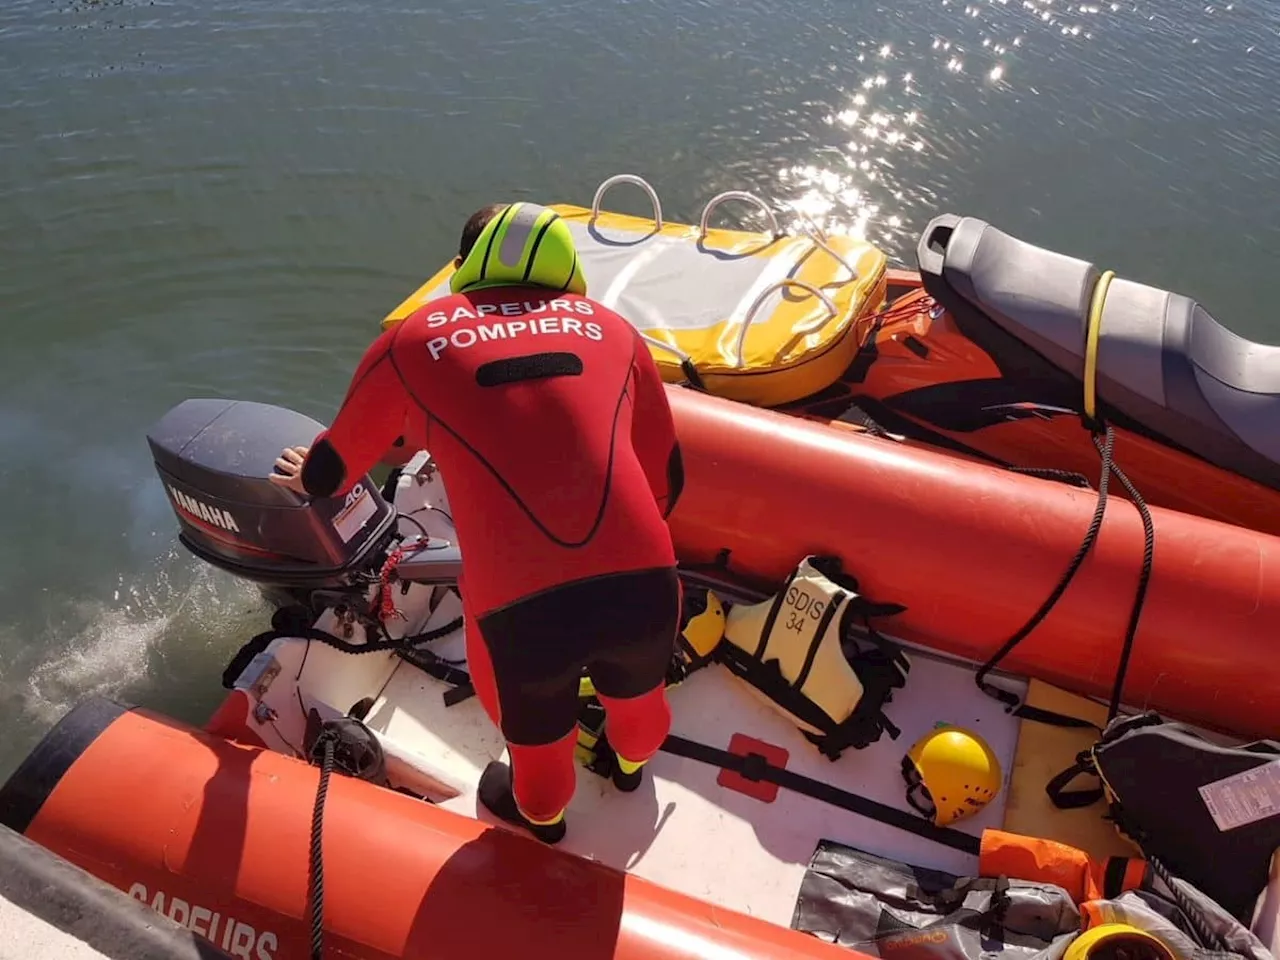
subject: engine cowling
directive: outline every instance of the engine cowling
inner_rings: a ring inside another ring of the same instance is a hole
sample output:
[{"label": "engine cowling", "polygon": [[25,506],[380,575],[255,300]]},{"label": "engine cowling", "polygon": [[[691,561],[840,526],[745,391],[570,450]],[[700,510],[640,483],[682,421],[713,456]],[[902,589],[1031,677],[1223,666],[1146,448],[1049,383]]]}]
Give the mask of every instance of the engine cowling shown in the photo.
[{"label": "engine cowling", "polygon": [[180,542],[197,557],[235,575],[266,586],[311,590],[349,585],[353,573],[371,566],[394,534],[396,513],[366,474],[344,497],[306,499],[268,480],[284,447],[310,445],[324,425],[300,413],[268,404],[226,399],[188,399],[170,409],[147,434],[157,472],[180,524]]}]

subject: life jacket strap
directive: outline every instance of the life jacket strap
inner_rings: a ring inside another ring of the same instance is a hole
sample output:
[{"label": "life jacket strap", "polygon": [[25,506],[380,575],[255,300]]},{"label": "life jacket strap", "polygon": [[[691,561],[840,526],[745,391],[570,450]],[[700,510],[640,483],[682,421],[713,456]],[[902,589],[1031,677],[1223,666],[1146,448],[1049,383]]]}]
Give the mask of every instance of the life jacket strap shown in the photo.
[{"label": "life jacket strap", "polygon": [[1101,786],[1094,788],[1067,791],[1066,787],[1079,776],[1087,775],[1099,777],[1091,750],[1086,750],[1077,755],[1076,763],[1054,776],[1046,786],[1046,793],[1054,804],[1061,809],[1077,809],[1090,806],[1103,798],[1104,792]]},{"label": "life jacket strap", "polygon": [[[896,658],[875,651],[851,662],[864,688],[863,695],[853,712],[842,721],[837,721],[784,677],[776,661],[761,662],[733,645],[725,643],[718,648],[717,660],[803,724],[815,729],[801,732],[827,758],[834,761],[848,748],[862,749],[880,740],[884,732],[896,740],[902,731],[883,713],[883,706],[891,700],[893,690],[904,686],[908,664],[899,652]],[[821,642],[823,634],[818,632],[814,642],[814,649]]]}]

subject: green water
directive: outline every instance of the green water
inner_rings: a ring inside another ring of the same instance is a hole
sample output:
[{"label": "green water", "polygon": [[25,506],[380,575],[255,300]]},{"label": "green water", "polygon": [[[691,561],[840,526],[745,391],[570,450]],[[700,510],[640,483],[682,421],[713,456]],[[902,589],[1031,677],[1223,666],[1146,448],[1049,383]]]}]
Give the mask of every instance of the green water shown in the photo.
[{"label": "green water", "polygon": [[[834,226],[861,230],[909,267],[918,230],[941,211],[981,216],[1013,233],[1197,298],[1236,331],[1277,341],[1268,280],[1280,238],[1279,4],[1237,3],[902,0],[892,3],[659,0],[448,0],[420,6],[329,0],[307,2],[10,0],[0,10],[0,599],[0,777],[68,706],[88,693],[106,693],[202,722],[217,703],[222,665],[264,621],[251,591],[196,564],[176,547],[174,521],[151,466],[143,434],[169,406],[189,396],[232,396],[282,403],[326,419],[379,318],[450,256],[464,217],[482,203],[512,199],[588,203],[599,181],[617,172],[641,173],[660,190],[668,218],[695,221],[710,195],[747,188]],[[639,214],[647,208],[637,194],[621,188],[608,205]]]}]

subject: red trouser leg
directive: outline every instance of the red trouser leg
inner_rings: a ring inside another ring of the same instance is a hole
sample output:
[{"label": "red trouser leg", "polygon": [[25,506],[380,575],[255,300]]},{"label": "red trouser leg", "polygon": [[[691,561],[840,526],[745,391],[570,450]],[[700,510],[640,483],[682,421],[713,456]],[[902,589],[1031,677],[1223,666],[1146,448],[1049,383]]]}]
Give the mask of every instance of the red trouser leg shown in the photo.
[{"label": "red trouser leg", "polygon": [[[513,791],[517,805],[524,816],[536,822],[554,821],[568,806],[576,787],[574,749],[577,739],[576,726],[566,736],[550,744],[532,746],[507,743],[511,758]],[[477,695],[490,719],[502,730],[500,700],[489,651],[478,629],[468,619],[465,631],[467,665]]]},{"label": "red trouser leg", "polygon": [[508,743],[512,761],[513,793],[521,813],[530,820],[543,823],[554,821],[564,812],[573,796],[576,786],[576,773],[574,751],[577,741],[577,728],[553,744],[534,746],[524,746]]},{"label": "red trouser leg", "polygon": [[606,712],[606,731],[609,743],[620,757],[632,763],[645,763],[657,752],[669,733],[671,722],[671,713],[664,684],[637,697],[620,699],[597,695]]}]

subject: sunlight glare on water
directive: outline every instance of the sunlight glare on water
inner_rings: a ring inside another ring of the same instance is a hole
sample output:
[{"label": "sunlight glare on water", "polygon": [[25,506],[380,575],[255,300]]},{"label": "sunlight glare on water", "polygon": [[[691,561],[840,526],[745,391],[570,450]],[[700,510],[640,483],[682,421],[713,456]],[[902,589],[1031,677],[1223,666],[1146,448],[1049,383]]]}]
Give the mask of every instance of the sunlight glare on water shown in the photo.
[{"label": "sunlight glare on water", "polygon": [[1017,65],[1049,46],[1060,56],[1062,42],[1091,42],[1121,10],[1120,4],[1075,4],[1052,0],[996,0],[965,4],[938,0],[937,30],[928,43],[871,38],[859,42],[855,60],[862,75],[835,110],[823,116],[822,161],[787,166],[778,175],[788,209],[826,229],[869,239],[900,256],[914,241],[925,219],[936,210],[947,179],[945,161],[956,143],[956,117],[992,107],[992,98],[1007,98],[1011,104],[1040,93],[1020,79]]},{"label": "sunlight glare on water", "polygon": [[[1061,0],[986,0],[986,4],[938,0],[928,42],[903,30],[901,36],[864,37],[852,58],[859,75],[814,127],[814,151],[808,162],[784,166],[777,175],[786,208],[826,228],[870,239],[910,265],[909,251],[925,222],[972,182],[966,173],[984,174],[973,165],[985,142],[993,150],[1010,150],[1009,133],[1032,123],[1062,125],[1057,113],[1134,115],[1127,101],[1144,100],[1142,73],[1130,87],[1102,88],[1101,59],[1117,56],[1137,30],[1154,33],[1160,46],[1183,51],[1198,44],[1204,21],[1223,8],[1206,5],[1200,18],[1172,18],[1160,4],[1066,3]],[[1070,102],[1036,85],[1046,62],[1068,70],[1098,97]],[[978,116],[987,121],[986,129],[965,122]],[[1213,82],[1204,75],[1174,83]],[[1218,29],[1217,44],[1233,42]],[[1100,41],[1106,41],[1106,50],[1090,51]],[[1042,128],[1035,136],[1043,138],[1054,131]],[[1008,161],[992,157],[995,167]],[[1035,148],[1023,140],[1017,148]]]}]

